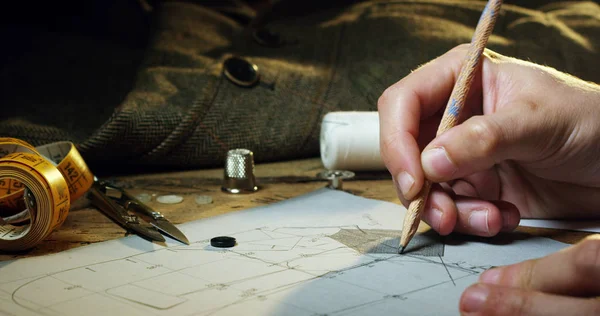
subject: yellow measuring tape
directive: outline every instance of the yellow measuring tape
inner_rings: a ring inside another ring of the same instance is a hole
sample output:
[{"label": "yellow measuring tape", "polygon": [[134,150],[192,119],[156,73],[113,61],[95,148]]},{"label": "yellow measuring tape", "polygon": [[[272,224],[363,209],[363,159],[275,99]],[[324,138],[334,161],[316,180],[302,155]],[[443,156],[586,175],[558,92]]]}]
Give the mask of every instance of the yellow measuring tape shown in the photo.
[{"label": "yellow measuring tape", "polygon": [[94,177],[72,142],[58,142],[38,147],[33,146],[21,140],[12,138],[0,138],[0,251],[18,251],[30,249],[46,238],[51,233],[63,224],[68,214],[72,202],[84,195],[93,184]]}]

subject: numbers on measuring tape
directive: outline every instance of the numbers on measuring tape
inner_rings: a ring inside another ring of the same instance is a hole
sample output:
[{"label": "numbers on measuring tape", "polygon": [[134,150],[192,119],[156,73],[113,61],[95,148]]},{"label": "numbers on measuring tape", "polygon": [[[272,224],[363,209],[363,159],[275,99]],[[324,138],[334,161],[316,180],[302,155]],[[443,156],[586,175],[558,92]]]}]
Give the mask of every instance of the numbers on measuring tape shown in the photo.
[{"label": "numbers on measuring tape", "polygon": [[39,161],[40,160],[34,157],[23,155],[22,155],[17,156],[21,159],[29,161],[35,163]]},{"label": "numbers on measuring tape", "polygon": [[57,184],[55,187],[58,192],[59,198],[60,201],[65,200],[66,200],[69,198],[67,194],[67,188],[62,185],[63,184]]},{"label": "numbers on measuring tape", "polygon": [[5,178],[7,179],[0,179],[0,195],[7,195],[21,190],[25,187],[23,183],[10,178]]},{"label": "numbers on measuring tape", "polygon": [[78,171],[73,165],[73,164],[69,161],[63,169],[66,173],[66,174],[70,181],[73,181],[77,179],[80,175]]},{"label": "numbers on measuring tape", "polygon": [[[53,231],[66,221],[72,202],[84,195],[93,183],[93,176],[73,144],[69,142],[58,142],[38,147],[34,147],[27,143],[17,139],[0,137],[0,203],[0,214],[11,214],[15,211],[29,208],[25,204],[24,193],[27,188],[36,192],[34,197],[37,201],[34,213],[35,217],[45,220],[32,220],[29,225],[17,226],[6,224],[0,225],[0,251],[7,250],[25,250],[33,247],[44,239]],[[23,238],[27,235],[32,238]]]},{"label": "numbers on measuring tape", "polygon": [[22,182],[16,181],[11,181],[12,183],[11,182],[11,187],[16,190],[20,190],[25,188],[25,186]]},{"label": "numbers on measuring tape", "polygon": [[55,226],[57,227],[61,225],[65,221],[68,214],[68,209],[66,205],[62,205],[59,209],[58,211],[59,213],[59,218],[56,225]]}]

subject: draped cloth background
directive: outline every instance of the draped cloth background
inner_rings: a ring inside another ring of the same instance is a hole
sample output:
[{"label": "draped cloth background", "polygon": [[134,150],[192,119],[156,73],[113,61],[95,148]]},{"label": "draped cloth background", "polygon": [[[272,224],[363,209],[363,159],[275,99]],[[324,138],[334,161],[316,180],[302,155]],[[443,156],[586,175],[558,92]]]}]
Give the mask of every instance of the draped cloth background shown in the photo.
[{"label": "draped cloth background", "polygon": [[[161,168],[171,169],[221,167],[228,149],[243,147],[254,151],[256,163],[319,156],[320,119],[329,111],[349,110],[376,111],[378,98],[384,90],[420,65],[470,39],[486,1],[338,1],[320,8],[317,1],[282,1],[275,3],[268,11],[254,11],[239,1],[155,1],[141,5],[136,1],[92,1],[82,8],[56,8],[49,4],[42,11],[63,12],[64,16],[30,15],[30,8],[22,7],[30,19],[24,22],[17,11],[1,31],[5,44],[0,72],[1,102],[0,135],[20,138],[36,145],[62,140],[73,141],[92,168],[112,167],[117,161],[122,167]],[[592,1],[507,1],[487,47],[500,53],[548,65],[590,81],[600,82],[600,5]],[[238,56],[258,65],[261,77],[259,85],[251,88],[238,87],[223,76],[223,61],[230,56]],[[253,39],[252,29],[265,27],[287,40],[281,47],[265,47]]]}]

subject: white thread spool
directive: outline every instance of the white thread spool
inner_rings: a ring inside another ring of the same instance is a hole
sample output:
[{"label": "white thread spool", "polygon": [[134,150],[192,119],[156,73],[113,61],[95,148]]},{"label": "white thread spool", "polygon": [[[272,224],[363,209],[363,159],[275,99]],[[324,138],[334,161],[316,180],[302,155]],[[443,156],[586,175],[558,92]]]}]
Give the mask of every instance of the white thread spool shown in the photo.
[{"label": "white thread spool", "polygon": [[378,112],[358,111],[344,111],[340,112],[332,112],[328,113],[323,117],[320,135],[320,150],[322,163],[327,170],[375,171],[387,170],[380,156],[379,132],[379,119]]}]

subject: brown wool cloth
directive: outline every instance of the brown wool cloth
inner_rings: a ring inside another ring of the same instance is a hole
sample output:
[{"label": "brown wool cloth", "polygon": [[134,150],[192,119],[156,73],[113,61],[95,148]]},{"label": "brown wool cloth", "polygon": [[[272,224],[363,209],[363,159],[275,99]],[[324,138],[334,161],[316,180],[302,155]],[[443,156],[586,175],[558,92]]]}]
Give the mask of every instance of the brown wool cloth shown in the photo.
[{"label": "brown wool cloth", "polygon": [[[323,115],[331,111],[376,111],[378,98],[384,90],[422,64],[471,39],[486,1],[333,1],[325,8],[316,1],[281,0],[258,11],[240,1],[90,1],[82,7],[68,8],[63,16],[47,16],[66,10],[48,5],[31,18],[28,7],[9,13],[16,16],[2,30],[5,45],[0,72],[1,99],[0,136],[21,138],[35,145],[64,140],[74,141],[91,168],[105,168],[117,163],[124,167],[176,169],[221,167],[228,149],[245,148],[254,151],[256,163],[318,156],[320,123]],[[600,82],[600,5],[592,1],[539,1],[506,1],[487,47],[499,53],[554,67],[589,81]],[[233,55],[257,65],[260,75],[260,82],[252,87],[240,87],[223,75],[224,61]],[[269,30],[284,40],[283,44],[275,47],[262,46],[253,35],[253,30]]]}]

